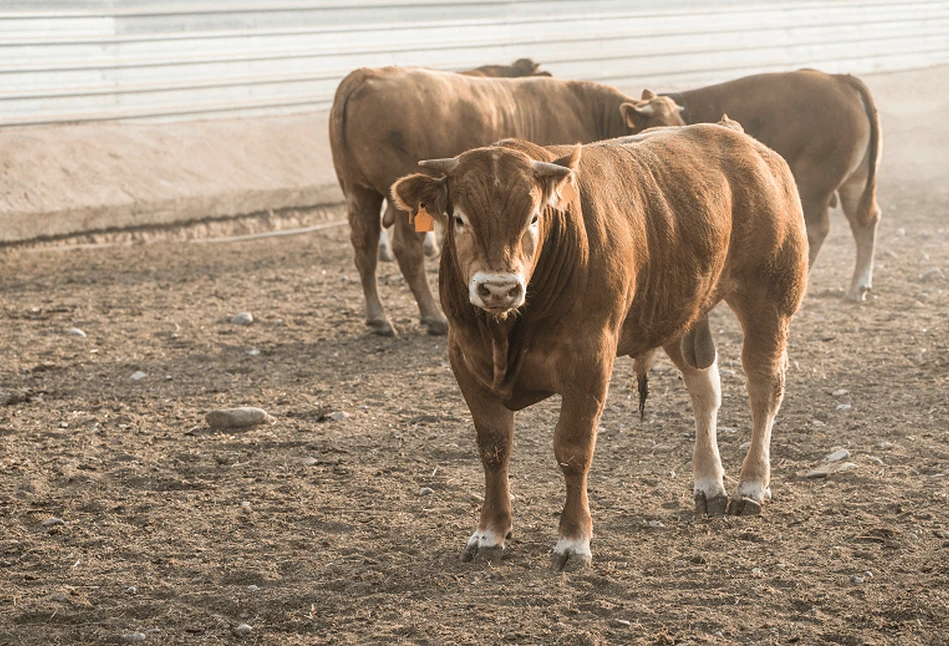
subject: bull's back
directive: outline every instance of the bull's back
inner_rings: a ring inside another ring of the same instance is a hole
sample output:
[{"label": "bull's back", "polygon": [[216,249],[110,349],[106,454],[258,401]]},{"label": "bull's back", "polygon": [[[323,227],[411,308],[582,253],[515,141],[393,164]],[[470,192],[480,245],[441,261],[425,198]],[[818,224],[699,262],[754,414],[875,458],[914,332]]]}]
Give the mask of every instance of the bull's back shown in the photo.
[{"label": "bull's back", "polygon": [[450,157],[507,137],[519,137],[543,144],[589,142],[597,138],[596,125],[589,116],[590,109],[572,88],[576,83],[547,77],[509,78],[481,78],[417,68],[386,68],[357,70],[344,81],[348,89],[342,102],[343,84],[338,92],[331,118],[335,122],[344,125],[335,139],[331,136],[334,158],[344,159],[344,170],[357,178],[358,182],[384,193],[396,178],[416,171],[419,159]]}]

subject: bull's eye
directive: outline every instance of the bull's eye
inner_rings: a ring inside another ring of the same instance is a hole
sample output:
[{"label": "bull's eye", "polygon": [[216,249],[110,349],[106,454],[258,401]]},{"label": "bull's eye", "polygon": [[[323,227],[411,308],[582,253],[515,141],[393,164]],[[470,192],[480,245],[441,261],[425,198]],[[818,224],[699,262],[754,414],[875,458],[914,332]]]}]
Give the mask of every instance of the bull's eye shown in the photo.
[{"label": "bull's eye", "polygon": [[537,225],[539,220],[539,216],[535,214],[532,219],[530,223],[531,227]]},{"label": "bull's eye", "polygon": [[456,228],[461,229],[464,227],[464,221],[461,217],[457,216],[456,215],[453,219],[454,224]]}]

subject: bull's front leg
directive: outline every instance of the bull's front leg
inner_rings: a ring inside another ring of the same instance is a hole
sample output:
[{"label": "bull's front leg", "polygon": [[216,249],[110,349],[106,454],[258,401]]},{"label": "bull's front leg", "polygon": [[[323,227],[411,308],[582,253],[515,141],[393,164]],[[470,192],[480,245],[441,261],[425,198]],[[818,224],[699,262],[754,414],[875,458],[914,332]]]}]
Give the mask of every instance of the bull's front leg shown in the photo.
[{"label": "bull's front leg", "polygon": [[470,537],[462,555],[462,561],[483,560],[497,561],[503,552],[505,539],[509,537],[512,526],[512,516],[509,485],[509,466],[513,437],[513,412],[503,406],[497,396],[478,382],[468,369],[456,347],[450,346],[449,353],[452,368],[472,416],[477,434],[477,443],[485,474],[485,485],[484,500],[477,529]]},{"label": "bull's front leg", "polygon": [[596,431],[607,393],[610,369],[606,368],[605,375],[596,375],[591,378],[576,381],[577,388],[563,393],[560,416],[555,430],[554,445],[555,456],[564,475],[566,487],[566,498],[560,520],[559,539],[552,554],[551,567],[555,570],[574,570],[588,565],[592,559],[590,544],[592,537],[592,520],[588,505],[587,480],[595,448]]}]

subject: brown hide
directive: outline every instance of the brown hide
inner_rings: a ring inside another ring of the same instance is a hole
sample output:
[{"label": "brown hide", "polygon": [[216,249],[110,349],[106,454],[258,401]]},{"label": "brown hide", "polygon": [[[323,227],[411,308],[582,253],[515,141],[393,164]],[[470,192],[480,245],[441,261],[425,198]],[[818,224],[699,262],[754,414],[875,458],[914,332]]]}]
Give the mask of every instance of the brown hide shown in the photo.
[{"label": "brown hide", "polygon": [[850,75],[830,75],[814,70],[801,70],[795,72],[754,75],[715,85],[668,95],[684,108],[681,117],[689,124],[719,121],[725,113],[740,123],[746,132],[782,155],[787,161],[798,184],[809,235],[811,265],[815,260],[829,227],[828,206],[836,202],[835,193],[839,192],[843,209],[853,231],[859,255],[847,297],[862,301],[871,287],[874,238],[880,211],[876,201],[876,173],[882,146],[882,136],[876,108],[871,93],[860,80]]},{"label": "brown hide", "polygon": [[510,65],[486,65],[458,73],[465,75],[485,77],[501,77],[508,78],[530,76],[551,76],[550,73],[539,69],[541,65],[528,58],[523,58],[515,61]]},{"label": "brown hide", "polygon": [[[722,299],[735,311],[745,331],[743,357],[755,421],[752,444],[730,513],[749,513],[763,502],[769,476],[767,441],[783,388],[787,327],[804,294],[807,270],[807,241],[795,183],[783,158],[730,126],[702,125],[654,130],[644,135],[584,145],[578,164],[570,161],[572,148],[506,141],[459,155],[457,163],[441,162],[447,181],[418,174],[401,179],[392,189],[400,206],[414,210],[422,202],[449,226],[440,267],[440,301],[449,321],[449,357],[474,420],[486,475],[485,503],[478,529],[469,541],[466,557],[501,548],[511,525],[506,473],[513,433],[512,412],[555,393],[562,394],[561,416],[554,437],[555,452],[568,489],[554,565],[559,568],[587,559],[592,528],[585,492],[597,423],[605,400],[614,358],[622,354],[646,360],[662,346],[685,375],[695,406],[713,407],[718,375],[706,315]],[[484,250],[481,266],[499,272],[520,254],[520,266],[527,266],[527,300],[516,312],[500,316],[472,304],[470,263],[457,257],[461,236],[475,236],[464,247]],[[708,449],[709,468],[696,472],[696,504],[702,513],[725,509],[718,451],[707,448],[709,428],[704,421],[696,455]],[[533,159],[563,166],[556,187],[545,186]],[[525,252],[522,242],[539,212],[537,253]],[[555,209],[546,202],[559,191],[568,200]],[[562,188],[569,182],[578,187],[578,197]]]},{"label": "brown hide", "polygon": [[[504,137],[518,137],[544,144],[588,142],[624,134],[628,131],[619,110],[620,104],[632,100],[613,88],[593,83],[568,81],[546,77],[506,78],[480,78],[416,68],[359,69],[346,77],[338,88],[330,117],[330,140],[336,174],[347,200],[353,245],[365,295],[367,323],[382,335],[393,331],[375,291],[375,256],[379,233],[379,206],[397,177],[416,171],[420,159],[453,156],[471,148],[487,145]],[[402,270],[419,303],[422,320],[434,331],[445,324],[426,283],[420,241],[404,216],[396,218],[395,249]]]}]

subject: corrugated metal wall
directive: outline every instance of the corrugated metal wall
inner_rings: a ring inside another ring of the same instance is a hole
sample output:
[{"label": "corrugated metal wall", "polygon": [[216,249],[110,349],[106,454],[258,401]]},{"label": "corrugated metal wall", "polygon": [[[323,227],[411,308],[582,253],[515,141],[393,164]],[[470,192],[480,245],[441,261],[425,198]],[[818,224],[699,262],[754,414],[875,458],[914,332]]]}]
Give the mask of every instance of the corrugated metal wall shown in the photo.
[{"label": "corrugated metal wall", "polygon": [[340,78],[359,66],[414,65],[457,70],[488,63],[508,63],[519,57],[532,57],[557,76],[598,80],[634,93],[646,84],[660,89],[692,87],[756,72],[812,66],[829,71],[872,72],[949,63],[949,0],[874,1],[840,0],[772,2],[674,0],[662,3],[624,0],[412,0],[271,0],[0,0],[0,126],[126,118],[179,118],[263,114],[328,108]]}]

